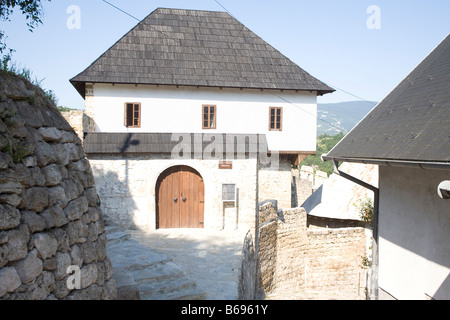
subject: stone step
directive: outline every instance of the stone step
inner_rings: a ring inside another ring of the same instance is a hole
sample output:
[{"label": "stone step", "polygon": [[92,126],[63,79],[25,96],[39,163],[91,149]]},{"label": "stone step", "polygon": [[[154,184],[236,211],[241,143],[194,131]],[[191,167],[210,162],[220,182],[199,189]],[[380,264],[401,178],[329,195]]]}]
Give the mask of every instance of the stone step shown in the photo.
[{"label": "stone step", "polygon": [[114,224],[108,223],[110,224],[105,224],[105,231],[107,234],[108,235],[114,232],[119,231],[124,231],[122,230],[124,229],[119,226]]},{"label": "stone step", "polygon": [[200,290],[187,290],[185,291],[180,291],[176,292],[172,295],[166,296],[165,300],[207,300],[207,293]]},{"label": "stone step", "polygon": [[130,239],[131,237],[131,235],[126,233],[119,230],[116,231],[108,232],[107,233],[107,240],[110,244],[122,242]]},{"label": "stone step", "polygon": [[195,293],[197,289],[195,282],[190,279],[186,277],[180,277],[178,278],[174,278],[157,281],[148,282],[138,286],[140,291],[142,300],[149,300],[166,299],[167,295],[172,295],[176,292],[190,290]]},{"label": "stone step", "polygon": [[188,289],[179,290],[166,294],[155,295],[151,295],[141,294],[141,300],[206,300],[207,296],[205,292],[200,290],[196,288],[186,288]]},{"label": "stone step", "polygon": [[135,270],[131,273],[135,281],[140,284],[143,284],[151,282],[156,282],[165,280],[176,279],[186,276],[185,272],[172,262],[166,262],[153,265],[141,270]]},{"label": "stone step", "polygon": [[206,293],[197,289],[196,283],[190,279],[188,275],[178,266],[172,262],[172,259],[161,253],[156,252],[135,240],[121,228],[115,225],[111,225],[105,228],[107,233],[107,254],[110,259],[114,269],[114,277],[116,281],[116,285],[123,299],[133,299],[148,300],[197,300],[206,299]]},{"label": "stone step", "polygon": [[118,243],[117,242],[107,243],[107,252],[112,264],[116,268],[124,268],[128,270],[142,270],[155,265],[162,263],[170,262],[172,259],[163,254],[151,250],[143,246],[132,238],[126,241]]}]

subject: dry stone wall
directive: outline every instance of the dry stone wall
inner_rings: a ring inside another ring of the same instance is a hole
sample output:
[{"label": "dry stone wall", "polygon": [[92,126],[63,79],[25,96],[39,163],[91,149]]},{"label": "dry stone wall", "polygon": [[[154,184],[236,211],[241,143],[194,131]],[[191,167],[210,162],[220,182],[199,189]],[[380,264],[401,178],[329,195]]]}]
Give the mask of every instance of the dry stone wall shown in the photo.
[{"label": "dry stone wall", "polygon": [[75,131],[78,136],[83,143],[84,135],[85,133],[95,131],[91,128],[95,127],[94,121],[82,110],[72,110],[68,111],[62,111],[61,114],[65,119],[72,127]]},{"label": "dry stone wall", "polygon": [[[365,271],[362,267],[362,258],[365,254],[365,229],[361,227],[351,228],[307,228],[307,222],[308,216],[303,208],[295,208],[279,210],[273,202],[266,202],[259,205],[259,224],[254,248],[247,243],[243,250],[243,265],[241,269],[247,272],[241,276],[240,298],[249,297],[263,298],[273,293],[281,293],[286,299],[299,293],[307,294],[313,292],[318,292],[332,296],[338,294],[352,299],[365,297]],[[251,281],[246,279],[244,275],[256,277]],[[249,272],[250,266],[255,266],[255,272]],[[246,248],[252,248],[253,252],[247,252]]]},{"label": "dry stone wall", "polygon": [[80,139],[51,101],[47,99],[43,91],[22,78],[5,73],[0,71],[0,299],[115,299],[116,295],[115,283],[112,277],[113,270],[109,259],[106,254],[106,237],[103,218],[89,162],[85,157]]}]

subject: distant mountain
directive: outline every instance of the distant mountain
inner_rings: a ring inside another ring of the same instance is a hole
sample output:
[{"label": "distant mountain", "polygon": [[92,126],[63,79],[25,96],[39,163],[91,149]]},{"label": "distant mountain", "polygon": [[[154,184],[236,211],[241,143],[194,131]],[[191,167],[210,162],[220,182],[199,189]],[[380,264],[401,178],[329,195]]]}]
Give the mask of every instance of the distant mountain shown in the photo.
[{"label": "distant mountain", "polygon": [[342,131],[342,132],[347,133],[370,111],[374,108],[377,102],[359,101],[349,101],[349,102],[318,104],[317,136],[323,133],[334,135]]}]

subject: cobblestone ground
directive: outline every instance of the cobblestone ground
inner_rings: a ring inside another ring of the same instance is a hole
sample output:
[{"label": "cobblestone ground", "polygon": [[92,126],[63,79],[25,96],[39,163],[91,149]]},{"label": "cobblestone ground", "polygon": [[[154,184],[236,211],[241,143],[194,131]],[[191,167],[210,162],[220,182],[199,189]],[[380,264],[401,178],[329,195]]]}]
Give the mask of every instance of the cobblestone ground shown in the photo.
[{"label": "cobblestone ground", "polygon": [[247,230],[223,230],[223,231],[200,229],[159,229],[159,230],[147,232],[131,230],[127,230],[135,240],[157,252],[161,252],[171,258],[173,262],[185,270],[192,280],[196,282],[197,288],[207,293],[207,300],[236,300],[238,297],[238,275],[241,262],[241,252],[244,239]]},{"label": "cobblestone ground", "polygon": [[[246,234],[246,230],[225,230],[221,231],[198,229],[159,229],[161,230],[147,232],[134,230],[127,230],[131,237],[143,245],[157,252],[163,253],[169,257],[180,267],[187,272],[191,279],[195,281],[199,289],[207,293],[207,300],[236,300],[238,296],[238,273],[241,262],[241,253],[243,240]],[[338,293],[312,292],[288,292],[280,290],[266,295],[265,300],[364,300],[364,295],[356,296],[343,295]]]}]

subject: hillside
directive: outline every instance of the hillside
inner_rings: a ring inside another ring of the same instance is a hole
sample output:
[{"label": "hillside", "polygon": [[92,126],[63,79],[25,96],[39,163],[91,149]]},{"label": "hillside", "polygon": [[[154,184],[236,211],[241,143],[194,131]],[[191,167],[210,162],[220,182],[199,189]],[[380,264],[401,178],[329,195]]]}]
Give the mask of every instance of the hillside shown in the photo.
[{"label": "hillside", "polygon": [[331,135],[337,134],[341,131],[345,133],[349,132],[366,114],[374,108],[377,102],[356,101],[350,101],[348,102],[322,104],[318,104],[317,136],[318,136],[324,133]]},{"label": "hillside", "polygon": [[308,156],[302,161],[298,167],[299,169],[303,165],[312,166],[316,166],[317,169],[325,172],[329,175],[333,173],[333,165],[331,161],[325,162],[321,160],[321,155],[328,153],[344,136],[343,132],[335,135],[321,134],[319,137],[318,135],[316,149],[317,154],[314,156]]}]

